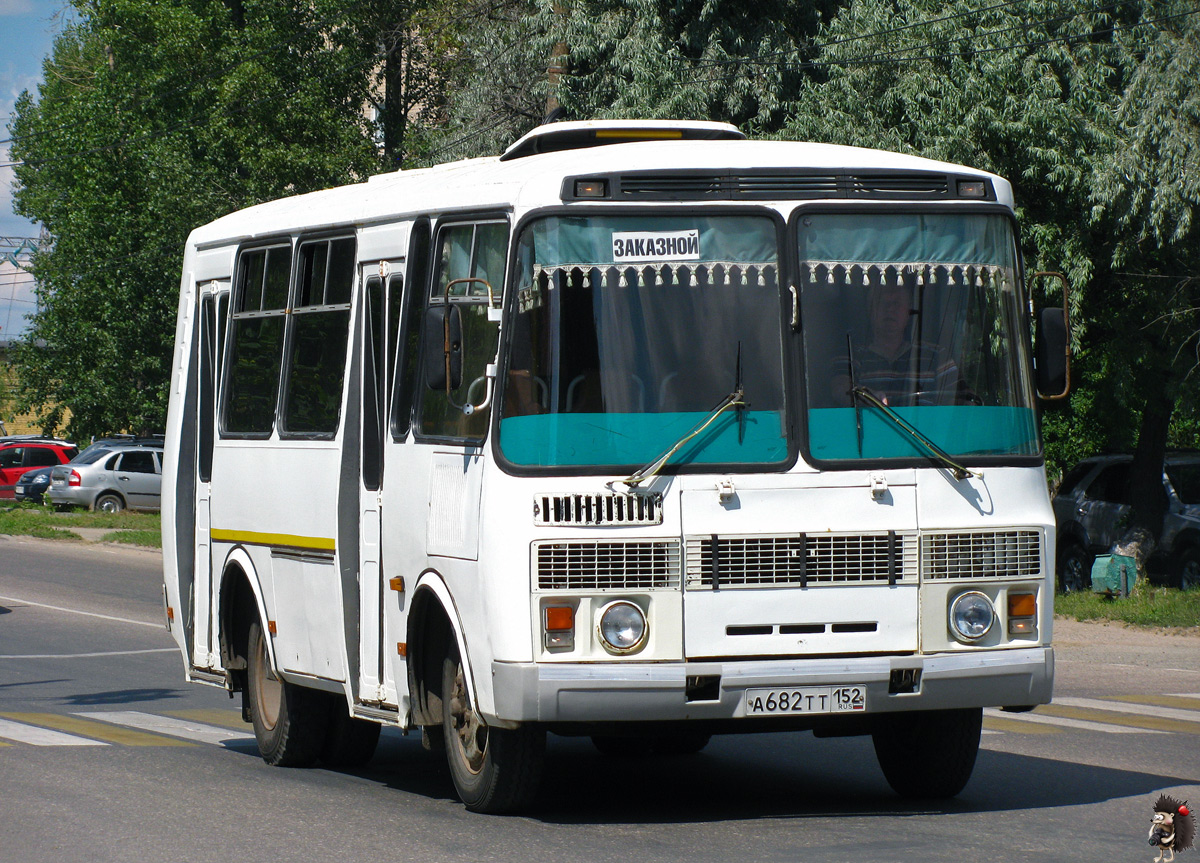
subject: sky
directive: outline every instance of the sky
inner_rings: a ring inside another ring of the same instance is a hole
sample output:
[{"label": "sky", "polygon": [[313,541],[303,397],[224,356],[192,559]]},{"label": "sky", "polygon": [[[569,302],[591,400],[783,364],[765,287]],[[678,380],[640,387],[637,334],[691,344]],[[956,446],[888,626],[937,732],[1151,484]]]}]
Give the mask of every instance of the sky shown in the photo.
[{"label": "sky", "polygon": [[[64,0],[0,0],[0,140],[9,139],[8,125],[16,99],[24,89],[34,91],[41,79],[43,59],[51,52],[54,39],[70,16],[70,4]],[[38,227],[12,213],[12,187],[14,176],[11,168],[0,168],[0,237],[37,237]],[[0,143],[0,166],[10,161],[7,143]]]}]

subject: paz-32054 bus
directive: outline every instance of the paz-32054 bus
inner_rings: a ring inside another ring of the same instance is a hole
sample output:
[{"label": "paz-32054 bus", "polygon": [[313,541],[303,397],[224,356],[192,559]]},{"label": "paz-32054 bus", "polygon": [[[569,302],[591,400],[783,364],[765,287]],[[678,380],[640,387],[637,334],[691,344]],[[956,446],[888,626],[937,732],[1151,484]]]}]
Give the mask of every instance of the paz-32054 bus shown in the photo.
[{"label": "paz-32054 bus", "polygon": [[281,765],[362,763],[372,755],[381,725],[420,730],[431,749],[444,750],[458,794],[471,810],[504,811],[529,805],[536,793],[547,733],[590,736],[602,750],[696,752],[716,733],[810,729],[820,736],[870,734],[887,780],[901,795],[953,796],[968,782],[979,745],[982,707],[1028,708],[1051,699],[1054,534],[1037,419],[1037,393],[1061,393],[1066,375],[1063,310],[1049,309],[1036,364],[1009,183],[986,172],[892,153],[802,143],[751,141],[725,123],[600,121],[543,125],[500,156],[372,177],[368,182],[249,207],[193,231],[184,258],[164,473],[164,548],[167,618],[192,680],[239,692],[266,761]]}]

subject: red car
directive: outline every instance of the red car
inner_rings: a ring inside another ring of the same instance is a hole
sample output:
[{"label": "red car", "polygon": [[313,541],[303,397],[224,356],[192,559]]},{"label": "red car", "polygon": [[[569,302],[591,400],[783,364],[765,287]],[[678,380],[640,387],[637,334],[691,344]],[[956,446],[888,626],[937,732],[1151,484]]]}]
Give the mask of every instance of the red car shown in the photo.
[{"label": "red car", "polygon": [[14,488],[19,477],[25,472],[38,467],[52,466],[69,462],[80,451],[74,444],[58,439],[35,436],[0,437],[0,498],[14,498]]}]

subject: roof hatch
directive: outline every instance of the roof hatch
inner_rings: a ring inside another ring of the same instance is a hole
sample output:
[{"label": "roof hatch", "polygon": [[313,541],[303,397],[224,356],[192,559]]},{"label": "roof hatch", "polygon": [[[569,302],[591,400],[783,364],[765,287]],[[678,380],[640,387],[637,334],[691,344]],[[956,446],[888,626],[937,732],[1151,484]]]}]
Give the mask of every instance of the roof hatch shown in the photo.
[{"label": "roof hatch", "polygon": [[537,127],[510,146],[499,159],[504,161],[537,154],[586,148],[611,144],[661,140],[744,140],[746,136],[731,124],[715,122],[676,120],[591,120],[550,123]]}]

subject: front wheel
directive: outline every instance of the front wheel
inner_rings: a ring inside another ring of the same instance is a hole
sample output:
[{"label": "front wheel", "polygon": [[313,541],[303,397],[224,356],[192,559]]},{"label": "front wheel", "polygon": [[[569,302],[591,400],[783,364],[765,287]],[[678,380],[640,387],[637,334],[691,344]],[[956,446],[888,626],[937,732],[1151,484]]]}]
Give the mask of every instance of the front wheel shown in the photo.
[{"label": "front wheel", "polygon": [[954,797],[964,788],[971,775],[978,753],[982,724],[982,708],[907,712],[881,715],[872,733],[873,743],[880,766],[890,786],[900,795],[906,797],[936,799]]},{"label": "front wheel", "polygon": [[251,624],[248,641],[247,682],[251,720],[260,753],[264,761],[274,766],[308,766],[315,762],[325,742],[330,715],[329,702],[323,693],[301,687],[278,678],[271,669],[264,632],[256,620]]},{"label": "front wheel", "polygon": [[1189,547],[1177,558],[1175,568],[1175,580],[1178,587],[1182,590],[1187,590],[1200,587],[1200,547]]},{"label": "front wheel", "polygon": [[468,810],[481,813],[503,813],[527,807],[536,795],[540,781],[545,745],[545,730],[524,726],[513,729],[491,728],[474,709],[466,683],[463,665],[455,648],[443,663],[443,725],[447,760],[456,791]]}]

